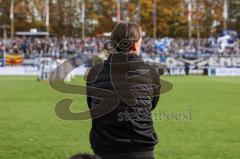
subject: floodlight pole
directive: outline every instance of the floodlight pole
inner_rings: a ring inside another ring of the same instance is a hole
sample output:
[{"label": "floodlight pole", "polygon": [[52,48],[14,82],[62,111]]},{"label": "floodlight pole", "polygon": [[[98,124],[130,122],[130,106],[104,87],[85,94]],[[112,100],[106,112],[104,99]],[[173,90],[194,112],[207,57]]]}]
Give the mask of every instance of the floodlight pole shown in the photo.
[{"label": "floodlight pole", "polygon": [[6,64],[6,50],[7,52],[6,48],[7,42],[6,44],[7,36],[6,32],[6,28],[4,25],[3,30],[4,38],[3,42],[4,44],[3,57],[3,66],[7,65]]},{"label": "floodlight pole", "polygon": [[227,28],[228,12],[228,1],[226,0],[224,0],[223,5],[223,11],[224,25],[224,30],[228,29]]},{"label": "floodlight pole", "polygon": [[50,16],[50,11],[49,4],[49,0],[45,0],[45,4],[46,2],[45,7],[46,21],[46,26],[47,34],[47,38],[49,38],[49,33],[50,29],[49,28],[49,24],[50,18],[49,20]]},{"label": "floodlight pole", "polygon": [[[200,44],[201,33],[200,18],[202,18],[198,16],[197,19],[197,50],[199,53],[201,42]],[[200,10],[200,3],[197,3],[197,11],[199,14]]]},{"label": "floodlight pole", "polygon": [[188,5],[188,35],[189,41],[191,41],[192,35],[192,0],[189,0]]},{"label": "floodlight pole", "polygon": [[156,32],[157,22],[156,11],[156,7],[157,3],[156,0],[154,0],[153,13],[153,37],[155,41],[156,39],[156,35],[157,37]]},{"label": "floodlight pole", "polygon": [[12,18],[11,23],[11,39],[15,38],[14,37],[14,20]]},{"label": "floodlight pole", "polygon": [[80,15],[82,15],[81,20],[82,18],[82,40],[86,39],[85,38],[85,0],[82,0],[82,7],[81,5],[82,10],[82,14]]},{"label": "floodlight pole", "polygon": [[11,5],[10,12],[11,26],[11,37],[13,40],[14,36],[14,0],[11,0]]},{"label": "floodlight pole", "polygon": [[117,4],[117,11],[116,15],[117,19],[117,23],[120,23],[121,19],[121,7],[120,0],[116,0]]}]

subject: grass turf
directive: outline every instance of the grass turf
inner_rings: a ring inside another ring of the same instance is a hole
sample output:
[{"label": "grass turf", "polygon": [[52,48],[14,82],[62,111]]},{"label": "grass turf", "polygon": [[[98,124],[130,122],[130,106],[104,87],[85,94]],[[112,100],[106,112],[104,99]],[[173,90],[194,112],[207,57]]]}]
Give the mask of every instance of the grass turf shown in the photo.
[{"label": "grass turf", "polygon": [[[240,94],[240,77],[222,77],[215,78],[195,76],[183,77],[172,76],[163,78],[173,83],[174,87],[170,92],[161,96],[158,106],[154,112],[170,113],[189,112],[190,108],[192,120],[154,120],[155,128],[160,140],[155,150],[156,159],[240,159],[240,102],[239,98]],[[67,97],[73,98],[74,102],[72,107],[73,111],[87,110],[85,96],[80,96],[60,93],[50,88],[47,82],[36,82],[36,77],[20,77],[0,76],[1,85],[0,98],[0,159],[66,159],[73,154],[80,152],[91,152],[88,135],[91,125],[91,121],[65,121],[58,118],[54,112],[55,103],[61,99]],[[83,78],[79,77],[73,83],[84,84]]]}]

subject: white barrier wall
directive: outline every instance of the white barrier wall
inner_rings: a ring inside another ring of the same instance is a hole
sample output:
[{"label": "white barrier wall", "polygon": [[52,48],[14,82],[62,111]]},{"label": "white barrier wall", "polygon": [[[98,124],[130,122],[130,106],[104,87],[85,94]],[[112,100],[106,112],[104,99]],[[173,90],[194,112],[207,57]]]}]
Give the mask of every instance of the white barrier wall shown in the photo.
[{"label": "white barrier wall", "polygon": [[240,76],[240,68],[210,68],[208,73],[210,77],[211,76]]},{"label": "white barrier wall", "polygon": [[[3,75],[23,75],[21,76],[28,75],[32,75],[36,76],[40,75],[40,71],[37,67],[27,66],[20,66],[12,67],[8,66],[6,67],[0,67],[0,76]],[[217,68],[211,67],[213,68],[209,68],[208,72],[209,76],[240,76],[240,68]],[[83,65],[73,70],[75,75],[85,75],[86,72],[88,68],[84,67],[84,65]],[[172,76],[173,75],[185,75],[184,69],[175,68],[170,70]],[[203,74],[203,70],[199,69],[192,69],[194,70],[190,70],[190,74]]]},{"label": "white barrier wall", "polygon": [[39,72],[37,67],[32,67],[16,66],[7,66],[5,67],[0,67],[0,75],[38,75],[40,74],[40,70]]},{"label": "white barrier wall", "polygon": [[[21,76],[28,75],[32,75],[36,76],[40,75],[40,71],[37,67],[27,66],[8,66],[4,67],[0,67],[0,75],[23,75]],[[84,75],[87,70],[88,69],[83,66],[79,66],[79,67],[73,70],[76,75]]]},{"label": "white barrier wall", "polygon": [[199,58],[195,60],[188,60],[181,58],[179,58],[167,57],[163,63],[164,64],[166,64],[168,66],[173,66],[171,67],[180,66],[184,66],[184,65],[186,62],[192,65],[203,66],[205,66],[207,63],[209,66],[218,67],[232,67],[232,66],[236,67],[240,67],[240,57],[227,58],[225,57],[212,57],[205,59],[207,58]]}]

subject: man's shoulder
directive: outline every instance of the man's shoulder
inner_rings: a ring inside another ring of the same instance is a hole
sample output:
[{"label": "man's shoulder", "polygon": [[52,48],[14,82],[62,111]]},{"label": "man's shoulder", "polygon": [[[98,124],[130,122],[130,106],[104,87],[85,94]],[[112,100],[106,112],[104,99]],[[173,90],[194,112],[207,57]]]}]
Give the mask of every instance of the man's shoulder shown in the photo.
[{"label": "man's shoulder", "polygon": [[100,63],[99,63],[95,65],[86,72],[85,77],[87,83],[90,84],[94,82],[95,82],[100,79],[100,81],[102,77],[100,77],[108,73],[106,66],[105,68],[105,64],[106,63],[102,62]]}]

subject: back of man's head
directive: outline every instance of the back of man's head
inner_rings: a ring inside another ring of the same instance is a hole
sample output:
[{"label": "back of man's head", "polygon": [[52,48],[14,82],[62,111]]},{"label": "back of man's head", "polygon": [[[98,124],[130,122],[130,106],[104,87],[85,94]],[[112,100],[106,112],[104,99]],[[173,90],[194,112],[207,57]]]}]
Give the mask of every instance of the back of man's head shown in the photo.
[{"label": "back of man's head", "polygon": [[137,23],[131,22],[119,22],[114,28],[111,34],[111,36],[110,40],[116,44],[117,44],[117,47],[115,49],[118,51],[128,51],[126,50],[137,52],[138,55],[140,52],[141,43],[142,39],[142,32],[141,28]]},{"label": "back of man's head", "polygon": [[116,42],[118,43],[122,40],[132,40],[137,42],[137,41],[141,39],[142,35],[140,34],[142,33],[141,28],[137,23],[133,22],[121,22],[115,26],[112,32],[111,36],[111,40]]}]

